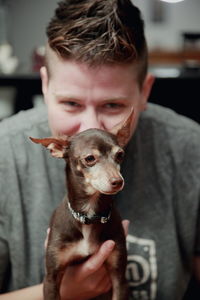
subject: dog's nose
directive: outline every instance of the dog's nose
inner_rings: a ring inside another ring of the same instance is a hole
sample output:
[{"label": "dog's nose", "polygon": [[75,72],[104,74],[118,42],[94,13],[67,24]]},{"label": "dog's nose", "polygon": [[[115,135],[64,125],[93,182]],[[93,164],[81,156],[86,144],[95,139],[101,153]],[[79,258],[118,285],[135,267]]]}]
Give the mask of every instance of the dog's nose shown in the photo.
[{"label": "dog's nose", "polygon": [[112,179],[111,177],[111,183],[114,189],[115,188],[121,188],[123,184],[123,180],[121,178],[117,178],[113,177]]}]

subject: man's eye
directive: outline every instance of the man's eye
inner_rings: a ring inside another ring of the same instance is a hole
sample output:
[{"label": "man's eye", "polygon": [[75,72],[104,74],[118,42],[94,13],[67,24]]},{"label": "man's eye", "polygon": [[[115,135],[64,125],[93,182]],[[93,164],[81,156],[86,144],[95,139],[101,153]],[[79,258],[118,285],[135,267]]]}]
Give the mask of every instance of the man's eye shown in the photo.
[{"label": "man's eye", "polygon": [[120,108],[124,105],[117,103],[107,103],[106,105],[105,103],[105,108],[116,109],[116,108]]},{"label": "man's eye", "polygon": [[64,103],[69,106],[74,107],[80,107],[80,104],[76,102],[72,101],[65,101]]},{"label": "man's eye", "polygon": [[126,106],[122,103],[118,103],[110,102],[111,103],[106,103],[104,104],[102,109],[103,109],[104,112],[109,113],[118,113],[122,111],[125,107]]},{"label": "man's eye", "polygon": [[64,100],[60,102],[62,103],[60,104],[64,105],[64,107],[67,111],[71,112],[79,110],[82,108],[81,104],[75,101],[69,101]]}]

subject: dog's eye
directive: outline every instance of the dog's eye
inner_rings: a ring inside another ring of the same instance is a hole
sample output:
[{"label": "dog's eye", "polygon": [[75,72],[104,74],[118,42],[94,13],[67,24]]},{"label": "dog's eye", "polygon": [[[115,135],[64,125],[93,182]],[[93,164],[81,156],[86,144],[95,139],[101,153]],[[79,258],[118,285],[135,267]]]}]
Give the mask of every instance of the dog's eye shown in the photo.
[{"label": "dog's eye", "polygon": [[84,159],[87,165],[92,166],[96,163],[96,159],[94,155],[89,155],[84,158]]},{"label": "dog's eye", "polygon": [[115,160],[117,163],[121,163],[124,157],[124,152],[122,151],[118,151],[120,152],[117,152],[115,156]]}]

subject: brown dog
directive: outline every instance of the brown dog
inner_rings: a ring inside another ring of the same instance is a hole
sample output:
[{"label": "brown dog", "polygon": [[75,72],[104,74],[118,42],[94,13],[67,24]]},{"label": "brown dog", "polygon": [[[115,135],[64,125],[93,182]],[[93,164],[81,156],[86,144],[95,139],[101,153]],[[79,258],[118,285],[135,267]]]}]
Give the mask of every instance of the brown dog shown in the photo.
[{"label": "brown dog", "polygon": [[83,261],[96,252],[102,243],[107,240],[114,240],[116,244],[112,253],[106,263],[107,268],[110,274],[112,282],[112,294],[103,295],[97,299],[128,300],[128,288],[125,276],[127,257],[125,237],[121,222],[121,219],[116,209],[112,204],[113,200],[112,195],[123,189],[124,181],[120,173],[120,164],[122,161],[124,152],[122,148],[125,146],[130,136],[130,130],[133,113],[120,128],[115,127],[111,133],[96,129],[90,129],[70,137],[66,137],[63,139],[57,138],[31,139],[34,143],[39,143],[48,148],[54,157],[63,158],[66,160],[67,195],[55,211],[52,217],[50,225],[50,232],[46,254],[46,274],[44,282],[44,300],[56,300],[60,299],[59,291],[62,278],[66,266]]}]

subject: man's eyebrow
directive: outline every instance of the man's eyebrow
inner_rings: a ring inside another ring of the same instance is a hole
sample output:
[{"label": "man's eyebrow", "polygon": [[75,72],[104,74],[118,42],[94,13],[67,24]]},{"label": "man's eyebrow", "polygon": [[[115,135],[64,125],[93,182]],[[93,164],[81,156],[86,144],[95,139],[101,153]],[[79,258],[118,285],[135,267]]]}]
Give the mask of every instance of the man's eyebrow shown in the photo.
[{"label": "man's eyebrow", "polygon": [[117,96],[115,97],[105,98],[101,100],[101,102],[106,104],[107,103],[113,103],[117,102],[115,103],[121,102],[125,102],[123,101],[127,102],[129,101],[129,97],[127,96]]},{"label": "man's eyebrow", "polygon": [[[57,92],[53,92],[53,95],[58,99],[63,99],[76,100],[80,100],[81,102],[82,98],[83,97],[78,96],[68,93]],[[125,100],[129,99],[129,97],[124,95],[120,95],[122,96],[116,96],[108,98],[103,98],[102,97],[101,102],[109,102],[109,101],[113,102],[117,101],[116,102],[121,100]]]}]

